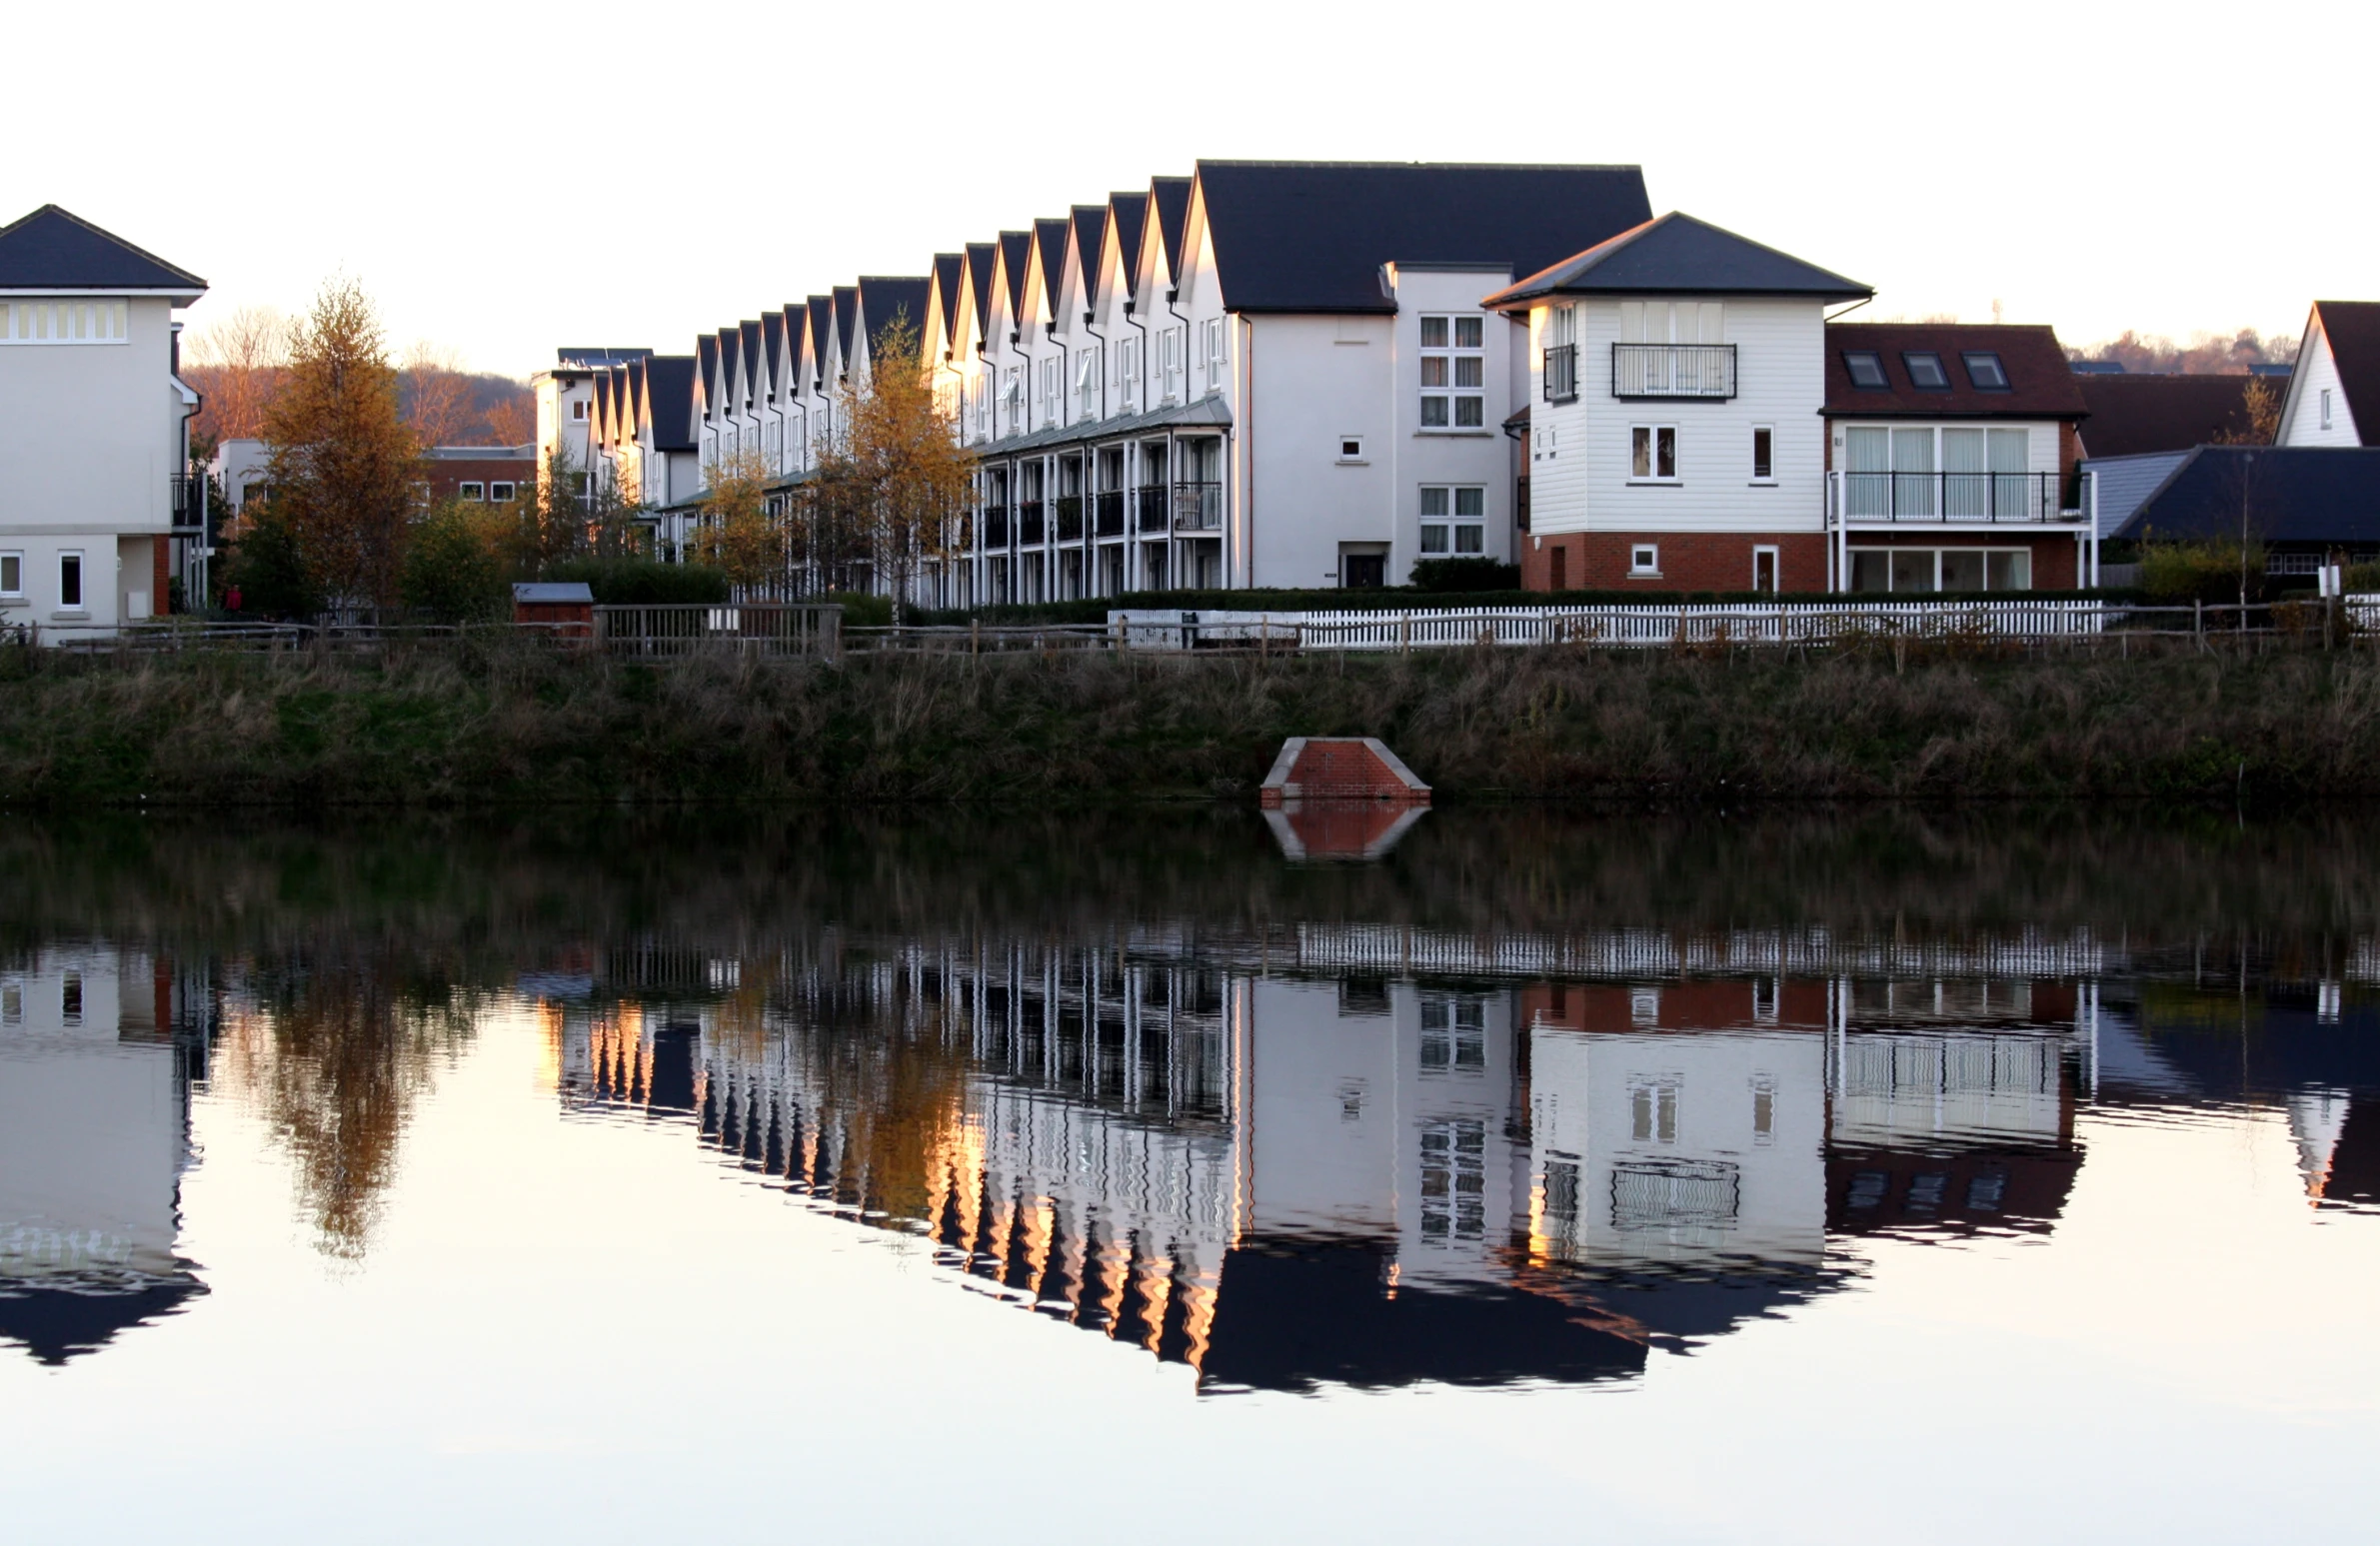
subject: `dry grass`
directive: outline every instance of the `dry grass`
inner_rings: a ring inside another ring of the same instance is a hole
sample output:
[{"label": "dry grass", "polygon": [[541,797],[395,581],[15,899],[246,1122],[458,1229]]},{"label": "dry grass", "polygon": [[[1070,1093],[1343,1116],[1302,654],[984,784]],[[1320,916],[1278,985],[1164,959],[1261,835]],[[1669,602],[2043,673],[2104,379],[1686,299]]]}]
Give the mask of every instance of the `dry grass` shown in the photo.
[{"label": "dry grass", "polygon": [[2261,655],[2008,658],[1966,649],[1923,660],[1879,653],[1802,657],[1488,650],[1335,660],[1042,658],[857,660],[839,669],[727,659],[642,667],[509,643],[422,648],[362,659],[197,654],[146,660],[0,654],[0,801],[55,804],[138,801],[446,804],[468,802],[802,800],[917,802],[1246,797],[1287,735],[1378,734],[1448,798],[2168,798],[2359,796],[2380,790],[2380,668],[2363,655],[2280,648]]}]

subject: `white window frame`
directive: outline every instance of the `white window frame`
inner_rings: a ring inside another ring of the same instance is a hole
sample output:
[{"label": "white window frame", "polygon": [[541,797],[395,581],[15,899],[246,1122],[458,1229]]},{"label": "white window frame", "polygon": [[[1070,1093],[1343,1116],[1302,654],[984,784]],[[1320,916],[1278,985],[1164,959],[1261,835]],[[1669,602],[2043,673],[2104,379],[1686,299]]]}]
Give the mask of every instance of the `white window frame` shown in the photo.
[{"label": "white window frame", "polygon": [[1019,364],[1003,368],[1002,385],[1002,404],[1011,433],[1020,433],[1025,391],[1023,376],[1024,367]]},{"label": "white window frame", "polygon": [[[1419,367],[1418,428],[1424,434],[1485,434],[1486,359],[1484,313],[1426,313],[1417,318]],[[1428,380],[1433,372],[1443,379],[1435,385]],[[1467,374],[1476,378],[1466,385],[1461,379]],[[1462,342],[1467,330],[1473,342]]]},{"label": "white window frame", "polygon": [[590,404],[585,400],[574,400],[571,406],[572,410],[571,418],[573,422],[586,422],[590,416]]},{"label": "white window frame", "polygon": [[1049,357],[1036,362],[1038,369],[1037,393],[1042,427],[1048,427],[1061,423],[1061,417],[1064,359],[1057,357]]},{"label": "white window frame", "polygon": [[88,296],[0,304],[0,345],[51,346],[112,346],[129,344],[129,322],[127,300]]},{"label": "white window frame", "polygon": [[24,600],[24,553],[20,550],[0,551],[0,600]]},{"label": "white window frame", "polygon": [[[87,614],[89,610],[88,596],[89,582],[88,568],[84,549],[61,550],[57,555],[58,599],[58,612],[72,614]],[[73,566],[75,577],[74,589],[76,594],[74,600],[68,601],[66,577],[70,560]]]},{"label": "white window frame", "polygon": [[1179,405],[1183,400],[1185,328],[1179,326],[1161,330],[1159,335],[1162,400],[1165,406]]},{"label": "white window frame", "polygon": [[1219,317],[1201,320],[1201,351],[1205,381],[1205,395],[1210,397],[1220,395],[1226,382],[1228,369],[1225,320]]},{"label": "white window frame", "polygon": [[[1752,434],[1750,483],[1754,486],[1771,487],[1776,485],[1775,464],[1775,434],[1773,425],[1756,424],[1751,427]],[[1767,468],[1762,468],[1761,439],[1766,436]]]},{"label": "white window frame", "polygon": [[518,487],[515,482],[496,482],[492,481],[489,486],[489,503],[501,504],[510,502],[517,497]]},{"label": "white window frame", "polygon": [[[1750,590],[1760,594],[1781,594],[1781,552],[1779,547],[1772,545],[1754,545]],[[1765,593],[1760,585],[1761,560],[1764,556],[1768,561],[1770,575],[1774,583]]]},{"label": "white window frame", "polygon": [[1649,578],[1661,578],[1658,544],[1638,543],[1631,545],[1628,578],[1634,579]]},{"label": "white window frame", "polygon": [[[1678,427],[1674,424],[1645,423],[1629,426],[1628,469],[1627,483],[1642,486],[1675,486],[1683,483],[1679,470]],[[1669,472],[1660,472],[1662,439],[1665,435],[1667,442]],[[1642,464],[1648,471],[1640,476],[1637,472],[1639,449],[1644,453]]]},{"label": "white window frame", "polygon": [[[1486,514],[1486,486],[1478,484],[1433,484],[1420,486],[1417,507],[1420,521],[1417,552],[1424,558],[1483,557]],[[1429,509],[1433,502],[1443,507],[1434,513]],[[1475,507],[1466,513],[1464,505]]]},{"label": "white window frame", "polygon": [[1140,400],[1140,337],[1119,339],[1116,346],[1118,355],[1117,373],[1120,386],[1120,408],[1123,413],[1138,413]]},{"label": "white window frame", "polygon": [[1101,408],[1098,375],[1100,351],[1095,348],[1087,347],[1077,351],[1077,377],[1078,417],[1086,422],[1101,418]]},{"label": "white window frame", "polygon": [[460,481],[458,488],[458,498],[466,502],[486,503],[486,487],[483,481]]},{"label": "white window frame", "polygon": [[2332,401],[2332,389],[2324,388],[2319,391],[2319,429],[2327,431],[2333,428]]},{"label": "white window frame", "polygon": [[1364,454],[1364,438],[1359,435],[1343,435],[1338,438],[1339,448],[1336,460],[1340,465],[1366,465]]},{"label": "white window frame", "polygon": [[[1880,592],[1859,592],[1865,595],[1942,595],[1942,561],[1945,553],[1978,554],[1984,559],[1985,593],[1994,590],[1990,583],[1991,559],[1996,556],[2024,558],[2024,586],[2000,588],[2009,591],[2032,590],[2034,578],[2031,568],[2032,554],[2030,547],[1997,547],[1967,543],[1951,543],[1944,546],[1930,547],[1854,545],[1848,548],[1844,581],[1848,593],[1850,576],[1862,555],[1882,554],[1887,556],[1887,590]],[[1927,590],[1902,593],[1890,588],[1890,556],[1925,553],[1933,560],[1931,585]]]}]

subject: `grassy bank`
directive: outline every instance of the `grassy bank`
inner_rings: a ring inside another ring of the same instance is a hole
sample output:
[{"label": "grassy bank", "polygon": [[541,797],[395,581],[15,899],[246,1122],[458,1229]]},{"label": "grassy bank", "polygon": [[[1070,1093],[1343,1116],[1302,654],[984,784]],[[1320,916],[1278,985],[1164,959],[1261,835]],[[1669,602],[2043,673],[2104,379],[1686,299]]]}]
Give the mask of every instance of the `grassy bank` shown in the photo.
[{"label": "grassy bank", "polygon": [[2380,794],[2380,670],[2368,655],[2293,650],[2233,657],[1894,659],[1889,653],[1811,657],[1472,651],[1332,660],[1043,658],[860,658],[839,669],[719,660],[642,667],[511,642],[435,646],[354,659],[202,653],[142,660],[0,651],[0,803],[70,806],[98,802],[400,803],[740,800],[917,801],[1250,798],[1284,736],[1381,735],[1446,798],[2126,798],[2271,801]]}]

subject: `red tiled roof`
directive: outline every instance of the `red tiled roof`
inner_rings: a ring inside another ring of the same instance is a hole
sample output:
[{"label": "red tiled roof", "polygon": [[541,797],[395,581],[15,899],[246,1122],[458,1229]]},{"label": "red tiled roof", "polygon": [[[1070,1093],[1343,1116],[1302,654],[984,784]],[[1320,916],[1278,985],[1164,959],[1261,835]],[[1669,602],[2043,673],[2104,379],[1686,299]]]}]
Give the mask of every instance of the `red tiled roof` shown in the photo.
[{"label": "red tiled roof", "polygon": [[[1825,414],[1838,417],[2005,418],[2081,420],[2091,412],[2052,329],[2046,326],[1840,323],[1826,327]],[[1998,355],[2010,385],[2006,391],[1980,391],[1971,384],[1960,355],[1969,351],[1987,351]],[[1950,384],[1948,390],[1921,390],[1913,386],[1902,356],[1907,352],[1930,352],[1939,356]],[[1845,351],[1871,351],[1880,356],[1889,385],[1881,390],[1854,387],[1843,359]]]},{"label": "red tiled roof", "polygon": [[[2094,458],[2189,450],[2204,444],[2243,443],[2252,430],[2246,400],[2250,385],[2259,378],[2244,374],[2169,375],[2104,374],[2076,377],[2091,417],[2081,435],[2085,455]],[[2267,384],[2276,406],[2288,383],[2271,379]]]}]

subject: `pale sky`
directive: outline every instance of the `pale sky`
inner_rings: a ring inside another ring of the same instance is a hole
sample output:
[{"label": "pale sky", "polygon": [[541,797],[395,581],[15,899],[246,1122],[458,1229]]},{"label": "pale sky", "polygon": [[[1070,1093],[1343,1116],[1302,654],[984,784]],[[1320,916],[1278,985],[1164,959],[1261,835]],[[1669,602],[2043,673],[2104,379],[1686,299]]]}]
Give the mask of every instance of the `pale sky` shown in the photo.
[{"label": "pale sky", "polygon": [[296,310],[331,271],[355,273],[381,302],[393,339],[453,346],[476,368],[525,376],[563,344],[641,345],[685,353],[694,335],[867,273],[924,273],[932,255],[1211,158],[1635,162],[1657,212],[1678,208],[1878,287],[1872,315],[1939,313],[2053,324],[2071,345],[2123,331],[2298,330],[2313,298],[2380,298],[2380,206],[2362,186],[2355,70],[2380,40],[2373,13],[2348,3],[1895,5],[1635,7],[1320,6],[1285,0],[1015,12],[914,1],[837,9],[719,0],[701,5],[430,0],[393,11],[225,0],[197,12],[135,0],[102,14],[51,6],[11,14],[0,117],[0,221],[54,201],[209,279],[193,328],[251,302]]}]

